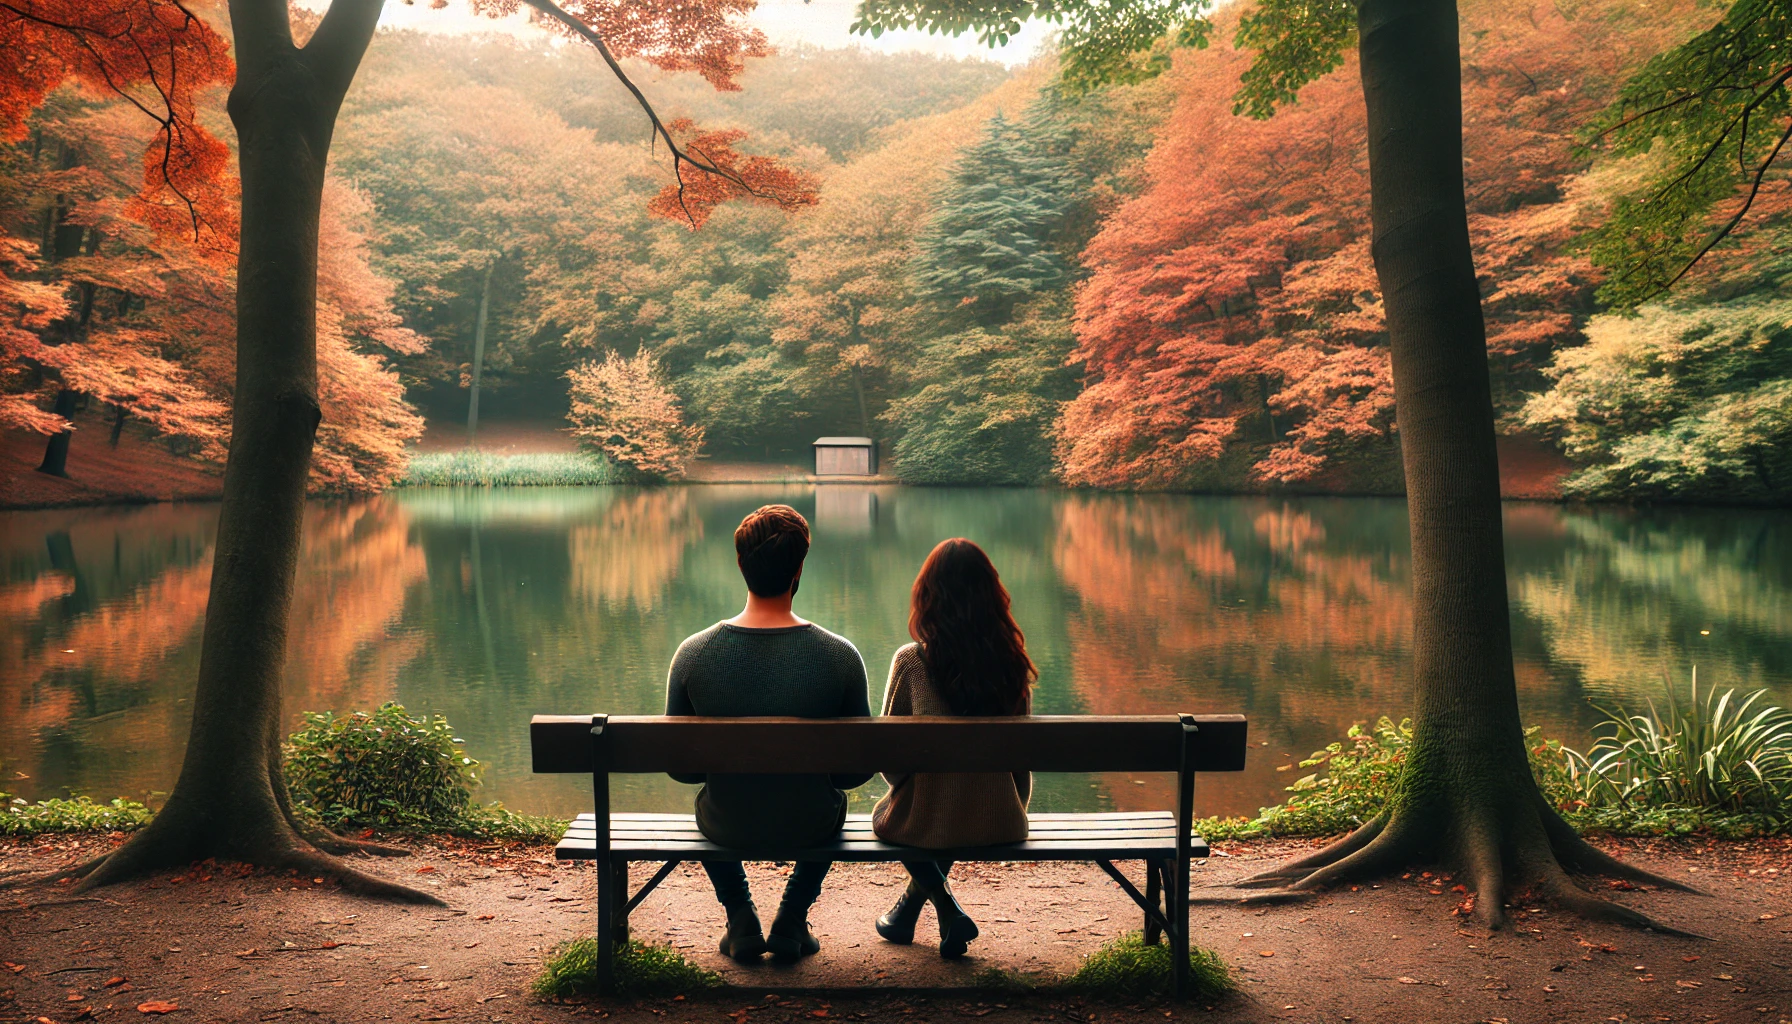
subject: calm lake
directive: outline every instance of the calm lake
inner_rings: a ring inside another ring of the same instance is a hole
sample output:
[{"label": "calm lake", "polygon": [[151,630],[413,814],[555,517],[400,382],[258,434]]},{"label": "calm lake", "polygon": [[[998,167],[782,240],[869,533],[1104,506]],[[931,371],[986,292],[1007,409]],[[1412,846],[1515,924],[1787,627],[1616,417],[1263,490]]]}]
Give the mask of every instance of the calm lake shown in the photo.
[{"label": "calm lake", "polygon": [[[809,515],[816,535],[796,610],[853,640],[866,659],[876,706],[892,654],[906,639],[906,599],[912,576],[937,540],[961,534],[985,546],[1003,574],[1042,676],[1034,706],[1041,713],[1242,712],[1251,718],[1252,753],[1243,776],[1204,776],[1196,795],[1202,813],[1247,813],[1273,802],[1298,773],[1277,770],[1341,735],[1352,722],[1403,712],[1409,689],[1409,557],[1402,501],[1103,495],[1054,491],[741,485],[656,488],[421,490],[311,507],[294,612],[286,700],[288,712],[370,709],[387,700],[447,717],[488,770],[481,797],[524,811],[569,815],[588,806],[588,782],[529,775],[526,724],[531,713],[657,713],[672,652],[683,637],[737,611],[744,595],[731,548],[732,527],[755,506],[781,500]],[[208,586],[216,504],[1,513],[5,575],[0,580],[0,788],[24,796],[147,796],[171,786],[181,760]],[[1518,679],[1526,720],[1575,745],[1585,744],[1594,700],[1641,703],[1698,668],[1701,685],[1771,688],[1780,703],[1792,701],[1792,517],[1742,510],[1631,510],[1512,504],[1505,513]],[[1170,781],[1157,775],[1042,777],[1036,810],[1169,807]],[[685,809],[691,790],[664,778],[632,777],[621,786],[619,809]]]}]

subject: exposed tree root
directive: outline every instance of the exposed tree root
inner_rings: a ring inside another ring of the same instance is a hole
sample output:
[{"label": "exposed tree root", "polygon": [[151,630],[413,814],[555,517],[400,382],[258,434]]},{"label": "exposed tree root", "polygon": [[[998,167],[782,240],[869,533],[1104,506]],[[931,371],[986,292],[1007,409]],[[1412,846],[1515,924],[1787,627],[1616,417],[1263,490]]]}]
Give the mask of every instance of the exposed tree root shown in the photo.
[{"label": "exposed tree root", "polygon": [[307,842],[328,854],[342,856],[356,853],[381,857],[398,857],[409,856],[411,851],[404,848],[345,837],[326,829],[306,826],[299,829],[299,833]]},{"label": "exposed tree root", "polygon": [[1685,937],[1701,937],[1661,923],[1637,911],[1594,896],[1572,883],[1568,872],[1616,878],[1696,894],[1692,887],[1617,859],[1589,845],[1540,798],[1534,803],[1535,814],[1500,815],[1493,809],[1476,809],[1455,817],[1396,809],[1377,816],[1349,835],[1316,852],[1232,883],[1233,888],[1271,890],[1245,896],[1241,903],[1259,905],[1291,902],[1336,885],[1382,878],[1416,861],[1440,861],[1451,865],[1473,888],[1475,917],[1492,930],[1507,925],[1506,896],[1513,891],[1529,890],[1587,919]]},{"label": "exposed tree root", "polygon": [[[116,850],[50,872],[0,880],[0,889],[79,881],[72,891],[84,892],[161,871],[179,870],[208,857],[245,863],[268,869],[334,879],[346,891],[367,897],[440,906],[448,905],[434,895],[356,869],[334,854],[356,852],[380,856],[409,855],[407,850],[349,839],[293,822],[277,811],[258,827],[239,821],[224,823],[183,823],[179,808],[171,805]],[[211,834],[210,824],[219,829],[220,834]]]}]

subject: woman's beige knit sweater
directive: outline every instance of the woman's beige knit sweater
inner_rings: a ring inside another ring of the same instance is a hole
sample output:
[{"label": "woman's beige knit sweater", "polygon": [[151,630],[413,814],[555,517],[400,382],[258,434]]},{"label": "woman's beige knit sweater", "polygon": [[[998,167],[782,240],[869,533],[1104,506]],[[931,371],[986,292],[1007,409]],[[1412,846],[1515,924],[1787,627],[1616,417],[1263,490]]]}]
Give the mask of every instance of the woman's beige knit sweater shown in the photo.
[{"label": "woman's beige knit sweater", "polygon": [[[884,774],[891,788],[873,810],[874,833],[884,841],[931,849],[944,849],[1024,841],[1028,836],[1027,806],[1031,781],[1029,772],[1003,773],[944,773]],[[951,716],[953,712],[929,680],[918,643],[903,646],[894,656],[883,702],[882,715]],[[1030,713],[1030,699],[1021,714]]]}]

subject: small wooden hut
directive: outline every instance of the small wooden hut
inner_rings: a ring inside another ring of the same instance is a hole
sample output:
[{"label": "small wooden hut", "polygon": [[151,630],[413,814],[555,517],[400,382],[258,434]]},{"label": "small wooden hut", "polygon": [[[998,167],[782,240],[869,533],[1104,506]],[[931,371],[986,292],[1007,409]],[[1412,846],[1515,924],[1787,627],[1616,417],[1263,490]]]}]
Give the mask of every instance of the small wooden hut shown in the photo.
[{"label": "small wooden hut", "polygon": [[815,472],[816,476],[871,476],[876,474],[876,441],[866,437],[820,437],[813,443]]}]

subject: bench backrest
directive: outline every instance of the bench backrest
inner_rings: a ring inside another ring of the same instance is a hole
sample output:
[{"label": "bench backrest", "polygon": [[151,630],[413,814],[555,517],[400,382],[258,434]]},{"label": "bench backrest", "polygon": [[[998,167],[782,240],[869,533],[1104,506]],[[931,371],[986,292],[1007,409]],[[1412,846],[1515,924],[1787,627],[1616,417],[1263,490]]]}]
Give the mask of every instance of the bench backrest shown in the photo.
[{"label": "bench backrest", "polygon": [[1041,771],[1046,772],[1206,772],[1243,770],[1246,745],[1246,720],[1241,715],[1219,715],[841,718],[837,719],[536,715],[530,724],[534,773],[796,773]]}]

